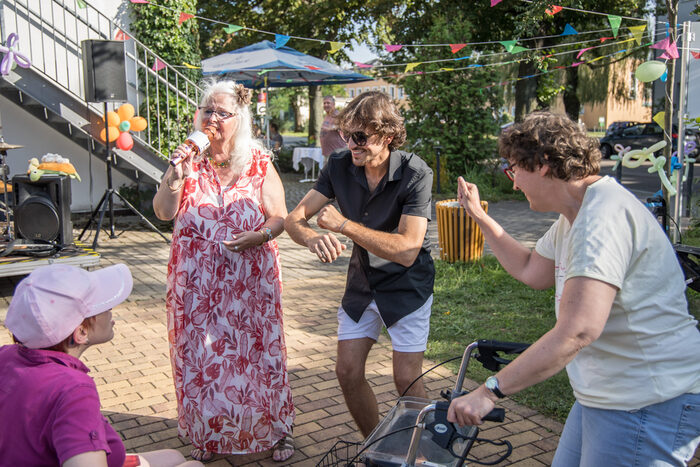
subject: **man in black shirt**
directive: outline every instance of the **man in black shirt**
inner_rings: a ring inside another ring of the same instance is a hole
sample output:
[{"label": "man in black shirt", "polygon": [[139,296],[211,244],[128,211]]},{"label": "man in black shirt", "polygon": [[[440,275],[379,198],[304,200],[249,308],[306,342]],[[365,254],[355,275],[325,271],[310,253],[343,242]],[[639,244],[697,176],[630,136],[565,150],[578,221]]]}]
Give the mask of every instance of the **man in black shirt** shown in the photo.
[{"label": "man in black shirt", "polygon": [[[434,269],[426,233],[431,213],[432,170],[418,156],[398,150],[406,138],[403,120],[392,101],[382,92],[367,92],[356,97],[338,116],[338,124],[350,149],[333,153],[315,185],[286,219],[285,228],[293,240],[305,246],[323,262],[333,262],[346,248],[334,234],[341,233],[354,241],[345,291],[338,313],[338,350],[336,373],[349,409],[363,436],[368,436],[379,420],[376,398],[365,377],[365,361],[384,324],[392,340],[394,380],[400,396],[421,373],[423,356],[427,341],[434,280]],[[407,396],[427,397],[421,380],[408,389]],[[309,227],[308,220],[318,213],[318,226],[330,232],[319,233]],[[337,200],[340,212],[328,202]]]}]

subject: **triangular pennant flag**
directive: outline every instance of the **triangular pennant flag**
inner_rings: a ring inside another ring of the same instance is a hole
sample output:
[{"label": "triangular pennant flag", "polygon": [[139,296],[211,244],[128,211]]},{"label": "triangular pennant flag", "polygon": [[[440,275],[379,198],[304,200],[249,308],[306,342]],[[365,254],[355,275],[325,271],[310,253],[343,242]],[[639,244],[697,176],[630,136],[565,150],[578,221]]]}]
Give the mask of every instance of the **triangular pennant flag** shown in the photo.
[{"label": "triangular pennant flag", "polygon": [[700,59],[700,52],[697,52],[691,51],[692,56],[696,59]]},{"label": "triangular pennant flag", "polygon": [[502,1],[503,0],[491,0],[490,5],[492,7],[493,7]]},{"label": "triangular pennant flag", "polygon": [[151,3],[147,0],[130,0],[132,4],[146,4]]},{"label": "triangular pennant flag", "polygon": [[573,62],[571,66],[572,68],[577,67],[585,62]]},{"label": "triangular pennant flag", "polygon": [[83,9],[87,7],[87,6],[84,0],[77,0],[77,7],[81,9]]},{"label": "triangular pennant flag", "polygon": [[657,49],[664,50],[664,53],[658,58],[667,59],[675,59],[679,58],[678,48],[677,50],[676,42],[670,42],[670,37],[666,37],[666,38],[652,45],[651,48]]},{"label": "triangular pennant flag", "polygon": [[459,57],[454,59],[454,61],[459,61],[469,59],[473,56],[470,55],[465,56]]},{"label": "triangular pennant flag", "polygon": [[606,15],[613,33],[614,37],[617,37],[619,29],[622,19],[620,16],[612,15]]},{"label": "triangular pennant flag", "polygon": [[581,57],[581,55],[587,51],[591,50],[593,48],[591,47],[587,47],[589,48],[584,48],[579,51],[576,57],[577,59]]},{"label": "triangular pennant flag", "polygon": [[632,34],[637,45],[641,45],[641,42],[642,36],[646,28],[646,24],[642,24],[644,25],[636,26],[632,26],[628,27],[628,28]]},{"label": "triangular pennant flag", "polygon": [[233,34],[242,29],[244,28],[241,26],[229,24],[224,29],[225,32],[229,34]]},{"label": "triangular pennant flag", "polygon": [[345,46],[345,43],[341,42],[330,42],[330,48],[329,53],[333,54],[334,53],[335,53]]},{"label": "triangular pennant flag", "polygon": [[667,80],[667,70],[665,71],[664,72],[660,78],[662,82],[666,82]]},{"label": "triangular pennant flag", "polygon": [[354,62],[355,65],[359,68],[371,68],[374,66],[370,65],[360,62]]},{"label": "triangular pennant flag", "polygon": [[664,111],[660,111],[654,116],[652,120],[656,123],[662,128],[664,128],[665,118],[665,113]]},{"label": "triangular pennant flag", "polygon": [[449,44],[451,51],[453,54],[457,52],[466,46],[466,44]]},{"label": "triangular pennant flag", "polygon": [[151,69],[156,72],[166,67],[166,64],[158,58],[155,58],[155,61]]},{"label": "triangular pennant flag", "polygon": [[129,37],[123,30],[119,29],[117,29],[117,33],[115,35],[115,40],[125,41],[129,39]]},{"label": "triangular pennant flag", "polygon": [[561,6],[556,5],[552,5],[551,7],[545,10],[545,13],[551,16],[552,16],[561,11],[562,11],[563,7]]},{"label": "triangular pennant flag", "polygon": [[258,75],[259,76],[267,73],[271,70],[265,69],[262,70],[257,73]]},{"label": "triangular pennant flag", "polygon": [[578,33],[571,25],[567,23],[561,36],[573,35],[577,35]]},{"label": "triangular pennant flag", "polygon": [[309,69],[314,71],[319,70],[320,70],[320,68],[316,66],[309,65],[305,65],[305,67]]},{"label": "triangular pennant flag", "polygon": [[455,69],[453,68],[440,68],[440,71],[452,71]]},{"label": "triangular pennant flag", "polygon": [[500,41],[501,44],[505,47],[508,52],[511,52],[515,46],[517,42],[516,40],[510,40],[508,41]]},{"label": "triangular pennant flag", "polygon": [[186,68],[191,69],[197,69],[201,68],[199,66],[195,66],[190,64],[186,62],[183,62],[183,64]]},{"label": "triangular pennant flag", "polygon": [[413,63],[408,63],[405,68],[404,73],[407,73],[411,71],[416,67],[422,63],[423,62],[411,62]]},{"label": "triangular pennant flag", "polygon": [[395,52],[401,49],[402,47],[402,45],[396,45],[384,44],[385,50],[388,52]]},{"label": "triangular pennant flag", "polygon": [[525,51],[529,50],[530,49],[521,46],[517,46],[517,45],[513,47],[511,51],[511,54],[516,54]]},{"label": "triangular pennant flag", "polygon": [[280,48],[284,46],[290,39],[290,36],[287,35],[275,34],[275,48]]},{"label": "triangular pennant flag", "polygon": [[194,17],[194,15],[189,13],[181,12],[179,18],[178,22],[180,26],[183,22],[184,22]]},{"label": "triangular pennant flag", "polygon": [[601,43],[604,43],[606,40],[613,39],[613,37],[601,37],[600,40]]}]

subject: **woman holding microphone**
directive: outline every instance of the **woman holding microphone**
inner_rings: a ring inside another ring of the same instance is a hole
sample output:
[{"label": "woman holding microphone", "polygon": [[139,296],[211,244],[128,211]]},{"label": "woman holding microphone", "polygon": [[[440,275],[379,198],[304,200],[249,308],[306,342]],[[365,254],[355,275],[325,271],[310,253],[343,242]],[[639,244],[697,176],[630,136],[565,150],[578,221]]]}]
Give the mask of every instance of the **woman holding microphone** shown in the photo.
[{"label": "woman holding microphone", "polygon": [[203,150],[192,158],[190,145],[184,144],[177,148],[153,202],[156,215],[163,220],[175,220],[169,265],[166,301],[171,358],[178,406],[179,434],[189,436],[194,446],[192,458],[209,461],[216,454],[243,454],[272,450],[274,460],[285,461],[295,452],[290,439],[294,411],[286,367],[286,350],[282,325],[281,288],[279,253],[275,239],[283,230],[283,221],[287,214],[282,183],[271,162],[270,155],[253,136],[250,110],[250,90],[232,81],[220,81],[206,86],[195,122],[195,129],[205,128],[211,145],[206,157]]}]

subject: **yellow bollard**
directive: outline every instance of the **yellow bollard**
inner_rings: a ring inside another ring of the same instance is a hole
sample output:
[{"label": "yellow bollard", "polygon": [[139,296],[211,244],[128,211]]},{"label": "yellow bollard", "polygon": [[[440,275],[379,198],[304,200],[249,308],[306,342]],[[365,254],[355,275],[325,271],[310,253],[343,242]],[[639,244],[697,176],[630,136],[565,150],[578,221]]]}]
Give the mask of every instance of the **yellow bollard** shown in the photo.
[{"label": "yellow bollard", "polygon": [[[464,261],[473,261],[482,257],[484,248],[484,237],[476,222],[468,216],[464,210],[455,199],[450,199],[436,202],[436,214],[438,226],[438,240],[441,259],[449,262]],[[488,205],[487,201],[481,201],[483,209],[488,212]]]}]

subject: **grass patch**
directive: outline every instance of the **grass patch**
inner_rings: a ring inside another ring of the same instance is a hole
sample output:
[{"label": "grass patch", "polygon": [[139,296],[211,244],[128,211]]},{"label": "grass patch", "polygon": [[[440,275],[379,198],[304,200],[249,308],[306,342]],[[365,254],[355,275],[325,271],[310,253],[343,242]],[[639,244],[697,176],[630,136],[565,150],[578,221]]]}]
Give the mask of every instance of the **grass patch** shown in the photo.
[{"label": "grass patch", "polygon": [[[479,339],[488,339],[532,343],[555,325],[554,304],[554,290],[536,291],[513,279],[499,264],[495,257],[488,255],[478,262],[466,264],[436,261],[435,297],[431,322],[431,328],[426,357],[438,362],[462,354],[467,344]],[[532,408],[545,415],[563,422],[574,400],[566,373],[562,371],[554,377],[511,397],[515,401]],[[477,363],[471,363],[468,373],[469,378],[482,382],[491,374]],[[460,361],[450,362],[447,366],[457,373]]]}]

